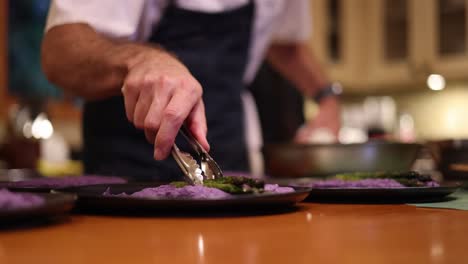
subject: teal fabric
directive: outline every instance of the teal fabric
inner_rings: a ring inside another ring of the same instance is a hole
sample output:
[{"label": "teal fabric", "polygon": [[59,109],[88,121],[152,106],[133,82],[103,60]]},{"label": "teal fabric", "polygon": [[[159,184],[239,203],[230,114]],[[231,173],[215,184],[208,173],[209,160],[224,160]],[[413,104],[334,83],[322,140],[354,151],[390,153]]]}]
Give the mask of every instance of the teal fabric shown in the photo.
[{"label": "teal fabric", "polygon": [[8,7],[9,9],[8,34],[8,68],[9,92],[14,95],[24,98],[44,99],[49,98],[60,98],[62,93],[47,80],[41,69],[40,60],[40,50],[48,8],[50,0],[36,0],[34,1],[26,0],[9,1]]},{"label": "teal fabric", "polygon": [[463,210],[468,210],[468,190],[464,189],[465,190],[462,189],[458,191],[449,196],[446,200],[440,202],[426,203],[422,203],[408,204],[419,207],[434,208],[450,209]]}]

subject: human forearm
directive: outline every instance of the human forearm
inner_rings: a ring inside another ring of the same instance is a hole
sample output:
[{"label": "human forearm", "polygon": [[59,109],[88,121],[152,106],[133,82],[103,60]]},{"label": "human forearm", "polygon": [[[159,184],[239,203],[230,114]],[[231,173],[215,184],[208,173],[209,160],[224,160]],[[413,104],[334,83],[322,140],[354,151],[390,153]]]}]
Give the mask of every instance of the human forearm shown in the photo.
[{"label": "human forearm", "polygon": [[[315,97],[320,89],[325,89],[329,84],[328,80],[315,59],[311,51],[303,44],[294,44],[284,45],[276,44],[271,47],[268,53],[268,58],[271,64],[285,77],[295,84],[295,85],[306,97]],[[337,96],[322,96],[319,103],[319,110],[316,116],[310,120],[307,124],[300,129],[296,135],[296,141],[303,143],[308,143],[313,132],[320,128],[326,128],[337,137],[340,125],[340,106]]]},{"label": "human forearm", "polygon": [[163,159],[168,156],[178,131],[182,124],[186,124],[205,149],[210,150],[206,137],[207,130],[202,93],[202,87],[185,66],[172,55],[159,47],[118,41],[109,39],[96,33],[92,28],[85,24],[69,24],[55,27],[47,32],[43,43],[42,54],[42,62],[44,70],[49,80],[66,90],[89,100],[103,98],[119,94],[123,96],[125,109],[128,120],[137,128],[143,130],[148,141],[155,145],[154,154],[155,159]]},{"label": "human forearm", "polygon": [[129,65],[139,52],[150,48],[141,45],[114,41],[99,34],[86,24],[67,24],[54,27],[47,32],[44,38],[42,46],[42,67],[49,80],[66,91],[82,97],[86,99],[96,99],[108,97],[119,93],[125,78],[128,72]]},{"label": "human forearm", "polygon": [[272,64],[275,69],[279,71],[282,75],[295,84],[297,88],[301,90],[303,94],[309,97],[315,95],[318,90],[328,84],[328,80],[327,78],[314,58],[312,52],[307,48],[305,44],[298,44],[295,43],[291,44],[274,44],[269,48],[267,56],[268,61]]}]

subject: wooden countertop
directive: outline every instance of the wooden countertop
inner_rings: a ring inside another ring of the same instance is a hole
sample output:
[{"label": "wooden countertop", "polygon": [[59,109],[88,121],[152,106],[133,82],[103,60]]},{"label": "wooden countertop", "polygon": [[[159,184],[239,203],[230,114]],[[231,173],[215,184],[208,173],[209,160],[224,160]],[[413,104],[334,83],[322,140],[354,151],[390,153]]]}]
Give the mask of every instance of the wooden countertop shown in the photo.
[{"label": "wooden countertop", "polygon": [[294,212],[276,215],[227,217],[123,217],[74,215],[67,221],[56,225],[0,231],[0,263],[66,263],[71,264],[78,263],[240,263],[448,263],[461,263],[468,261],[468,212],[451,210],[424,209],[403,205],[345,205],[323,204],[301,204],[300,210]]}]

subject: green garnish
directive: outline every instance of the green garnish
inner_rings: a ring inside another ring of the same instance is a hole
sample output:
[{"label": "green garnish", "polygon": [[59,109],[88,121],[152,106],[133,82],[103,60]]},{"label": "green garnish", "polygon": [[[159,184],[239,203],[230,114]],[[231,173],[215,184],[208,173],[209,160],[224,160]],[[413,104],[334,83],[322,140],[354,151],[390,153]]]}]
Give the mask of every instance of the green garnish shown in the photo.
[{"label": "green garnish", "polygon": [[426,186],[426,182],[432,181],[431,177],[427,175],[423,175],[415,171],[409,171],[405,172],[360,172],[337,174],[332,178],[351,181],[367,179],[392,179],[408,187]]},{"label": "green garnish", "polygon": [[[260,193],[264,191],[264,182],[260,180],[239,176],[224,176],[224,177],[211,180],[206,180],[203,182],[203,186],[219,189],[228,193],[234,194],[253,193]],[[177,188],[181,188],[188,185],[188,183],[181,181],[177,181],[169,183],[173,186]]]},{"label": "green garnish", "polygon": [[251,193],[260,193],[264,191],[264,182],[260,180],[245,177],[237,176],[224,176],[226,177],[219,178],[212,180],[204,180],[204,186],[220,189],[221,190],[232,194]]},{"label": "green garnish", "polygon": [[188,185],[189,184],[183,181],[174,181],[176,182],[171,182],[170,184],[175,187],[177,188],[181,188]]}]

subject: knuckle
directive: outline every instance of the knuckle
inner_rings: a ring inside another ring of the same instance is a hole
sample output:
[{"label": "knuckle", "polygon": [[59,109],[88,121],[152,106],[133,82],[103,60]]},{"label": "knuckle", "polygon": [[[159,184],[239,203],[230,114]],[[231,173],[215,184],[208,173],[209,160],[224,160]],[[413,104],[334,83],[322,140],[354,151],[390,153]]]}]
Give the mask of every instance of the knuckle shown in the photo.
[{"label": "knuckle", "polygon": [[169,145],[169,139],[163,135],[162,136],[159,132],[156,136],[156,140],[155,144],[159,150],[161,152],[163,152],[167,149],[167,145]]},{"label": "knuckle", "polygon": [[158,123],[155,119],[151,118],[146,118],[144,122],[144,126],[146,130],[147,129],[151,131],[155,131],[158,130],[159,126],[159,121]]},{"label": "knuckle", "polygon": [[164,119],[174,124],[182,123],[184,121],[184,117],[181,113],[181,112],[175,109],[171,108],[166,108],[163,114]]},{"label": "knuckle", "polygon": [[137,117],[134,117],[133,123],[136,128],[140,129],[144,129],[145,125],[144,127],[144,122],[141,118]]},{"label": "knuckle", "polygon": [[144,129],[144,121],[142,117],[141,118],[141,113],[136,112],[134,115],[133,119],[133,123],[136,128],[140,129]]},{"label": "knuckle", "polygon": [[200,84],[196,81],[190,80],[191,79],[187,79],[183,81],[181,86],[184,92],[188,94],[188,95],[192,97],[197,98],[202,96],[202,89]]},{"label": "knuckle", "polygon": [[159,82],[161,86],[166,88],[168,87],[172,87],[174,83],[173,77],[172,79],[171,77],[166,75],[167,74],[162,74],[159,78]]},{"label": "knuckle", "polygon": [[131,92],[138,88],[140,85],[140,80],[138,78],[132,77],[130,77],[126,79],[125,84],[125,91]]},{"label": "knuckle", "polygon": [[140,122],[135,120],[134,122],[134,126],[138,129],[144,129],[144,127],[143,122]]},{"label": "knuckle", "polygon": [[142,85],[145,87],[149,88],[151,87],[156,83],[157,79],[153,74],[146,74],[143,78]]}]

